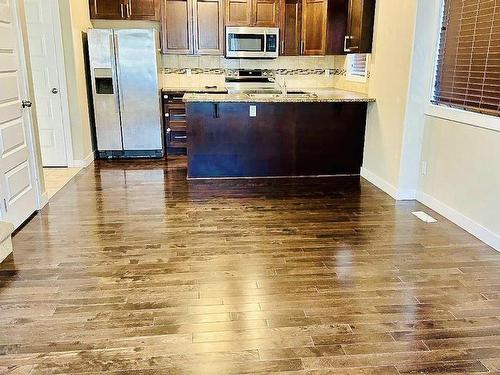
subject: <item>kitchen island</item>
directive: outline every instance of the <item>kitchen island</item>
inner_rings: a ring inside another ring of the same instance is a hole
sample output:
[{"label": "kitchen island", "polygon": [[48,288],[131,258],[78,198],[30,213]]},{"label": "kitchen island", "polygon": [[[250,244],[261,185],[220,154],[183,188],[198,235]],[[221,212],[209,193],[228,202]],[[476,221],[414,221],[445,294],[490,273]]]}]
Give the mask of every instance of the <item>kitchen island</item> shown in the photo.
[{"label": "kitchen island", "polygon": [[359,174],[362,163],[366,120],[367,103],[375,101],[365,95],[341,90],[306,90],[302,89],[285,94],[186,94],[183,99],[186,104],[188,143],[188,178],[237,178],[305,176],[347,175]]}]

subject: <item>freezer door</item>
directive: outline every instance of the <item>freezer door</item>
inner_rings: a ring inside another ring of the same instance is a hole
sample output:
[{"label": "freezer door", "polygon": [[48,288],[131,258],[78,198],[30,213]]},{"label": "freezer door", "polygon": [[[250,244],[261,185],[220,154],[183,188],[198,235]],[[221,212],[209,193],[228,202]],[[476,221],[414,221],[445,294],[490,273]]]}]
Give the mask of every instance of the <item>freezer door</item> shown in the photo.
[{"label": "freezer door", "polygon": [[160,103],[157,66],[157,49],[156,36],[154,30],[146,29],[124,29],[115,31],[115,45],[119,85],[123,140],[124,150],[162,150]]},{"label": "freezer door", "polygon": [[92,93],[96,126],[97,146],[99,151],[116,150],[123,150],[120,119],[119,102],[116,67],[115,60],[113,31],[106,29],[92,29],[88,31],[88,42],[90,66],[92,86]]}]

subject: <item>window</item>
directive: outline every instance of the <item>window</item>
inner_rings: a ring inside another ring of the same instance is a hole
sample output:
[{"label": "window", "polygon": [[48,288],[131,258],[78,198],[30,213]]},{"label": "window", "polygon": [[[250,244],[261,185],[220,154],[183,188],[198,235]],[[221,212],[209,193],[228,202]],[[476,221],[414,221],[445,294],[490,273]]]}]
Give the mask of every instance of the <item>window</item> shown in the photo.
[{"label": "window", "polygon": [[347,79],[354,81],[366,82],[368,75],[368,55],[364,54],[348,54],[347,57]]},{"label": "window", "polygon": [[500,112],[500,0],[445,0],[444,4],[442,24],[438,54],[434,92],[432,103],[446,105],[472,111],[499,116]]}]

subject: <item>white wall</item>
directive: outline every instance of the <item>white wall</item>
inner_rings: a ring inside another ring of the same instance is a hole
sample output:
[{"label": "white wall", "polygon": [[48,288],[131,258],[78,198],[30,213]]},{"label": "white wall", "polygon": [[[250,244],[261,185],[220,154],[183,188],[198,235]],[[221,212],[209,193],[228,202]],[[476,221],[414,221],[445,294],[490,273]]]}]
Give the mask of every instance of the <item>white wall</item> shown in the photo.
[{"label": "white wall", "polygon": [[499,123],[499,131],[484,129],[452,121],[426,116],[422,155],[422,160],[427,162],[427,173],[421,177],[419,188],[419,200],[456,222],[492,246],[500,250],[500,119]]},{"label": "white wall", "polygon": [[91,129],[87,96],[87,91],[84,58],[84,50],[82,38],[82,33],[92,27],[90,20],[88,1],[84,0],[59,0],[59,6],[64,50],[64,54],[68,92],[69,109],[70,113],[73,151],[73,155],[75,166],[84,166],[93,156]]},{"label": "white wall", "polygon": [[[377,104],[369,109],[363,175],[397,199],[415,198],[451,220],[493,247],[500,251],[500,118],[489,121],[497,124],[496,131],[430,115],[430,97],[435,67],[434,58],[439,31],[441,12],[440,1],[426,0],[398,2],[398,6],[391,0],[377,2],[374,58],[369,93],[377,98]],[[426,171],[421,170],[421,161],[427,164]]]},{"label": "white wall", "polygon": [[363,175],[380,186],[390,191],[391,195],[396,196],[399,182],[401,157],[408,93],[410,82],[411,61],[413,50],[413,45],[417,7],[417,1],[384,0],[377,1],[376,10],[371,72],[368,94],[376,98],[376,103],[369,106],[368,112],[363,167]]}]

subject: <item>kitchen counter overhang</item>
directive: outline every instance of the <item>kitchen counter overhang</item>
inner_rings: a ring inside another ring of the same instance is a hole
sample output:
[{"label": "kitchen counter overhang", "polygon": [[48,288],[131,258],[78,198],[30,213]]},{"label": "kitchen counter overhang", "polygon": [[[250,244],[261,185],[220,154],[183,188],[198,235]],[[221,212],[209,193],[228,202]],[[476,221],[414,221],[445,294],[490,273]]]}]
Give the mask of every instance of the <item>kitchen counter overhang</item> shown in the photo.
[{"label": "kitchen counter overhang", "polygon": [[215,93],[187,93],[182,100],[187,103],[281,103],[330,103],[357,102],[366,103],[375,101],[376,100],[365,94],[337,89],[302,89],[297,89],[289,90],[287,94],[273,93],[274,94],[254,93],[237,93],[233,94]]}]

